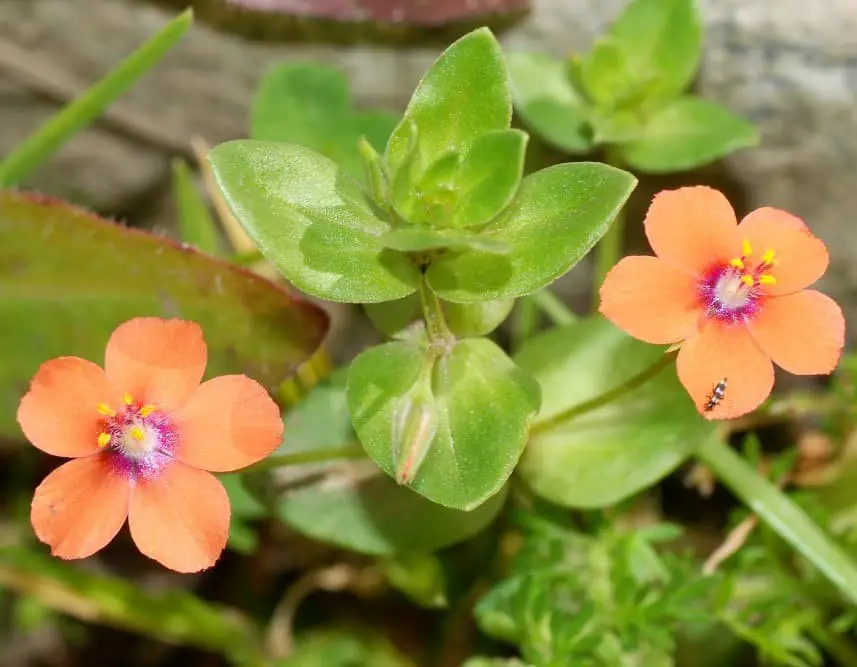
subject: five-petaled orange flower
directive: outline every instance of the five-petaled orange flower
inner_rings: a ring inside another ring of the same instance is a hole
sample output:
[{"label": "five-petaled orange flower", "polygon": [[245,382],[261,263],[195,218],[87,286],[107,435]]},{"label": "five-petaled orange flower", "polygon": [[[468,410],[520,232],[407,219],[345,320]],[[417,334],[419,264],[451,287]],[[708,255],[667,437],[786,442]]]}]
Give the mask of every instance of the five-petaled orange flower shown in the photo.
[{"label": "five-petaled orange flower", "polygon": [[656,194],[645,221],[645,232],[657,257],[633,256],[622,259],[610,272],[602,285],[600,311],[612,322],[636,338],[655,344],[681,343],[677,359],[678,377],[701,411],[707,418],[728,419],[753,411],[771,392],[774,381],[773,363],[796,375],[829,374],[837,365],[844,342],[845,324],[841,309],[830,297],[806,288],[823,276],[828,264],[827,248],[796,216],[773,208],[759,208],[738,223],[731,205],[721,193],[708,187],[688,187]]},{"label": "five-petaled orange flower", "polygon": [[69,559],[88,557],[111,541],[128,518],[131,536],[143,554],[178,572],[195,572],[212,566],[226,545],[231,509],[224,487],[211,472],[229,472],[261,460],[280,444],[283,428],[279,410],[260,384],[242,375],[221,376],[201,384],[208,353],[199,325],[190,321],[137,318],[118,326],[107,343],[104,370],[90,361],[75,357],[59,357],[41,365],[19,407],[18,420],[28,440],[46,453],[73,459],[50,473],[35,492],[31,510],[31,522],[38,538],[49,545],[54,556]]}]

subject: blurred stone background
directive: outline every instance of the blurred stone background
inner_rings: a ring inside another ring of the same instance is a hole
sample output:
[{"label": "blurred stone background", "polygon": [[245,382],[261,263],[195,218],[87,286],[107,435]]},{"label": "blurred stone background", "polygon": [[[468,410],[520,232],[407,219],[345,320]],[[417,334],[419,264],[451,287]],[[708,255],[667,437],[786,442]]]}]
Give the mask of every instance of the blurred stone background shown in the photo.
[{"label": "blurred stone background", "polygon": [[[770,205],[787,209],[804,218],[832,249],[832,268],[821,286],[844,303],[853,321],[857,305],[857,177],[857,0],[700,0],[706,23],[705,55],[698,91],[755,121],[761,128],[763,144],[697,174],[643,183],[640,198],[653,189],[679,182],[704,182],[726,189],[743,214],[750,207]],[[189,137],[199,134],[212,144],[246,135],[249,106],[259,78],[268,66],[284,59],[318,60],[336,65],[348,73],[359,106],[402,109],[420,76],[443,47],[338,46],[251,42],[198,23],[177,49],[125,96],[97,126],[74,139],[26,185],[138,224],[169,227],[173,213],[170,198],[170,157],[189,154]],[[10,149],[60,105],[82,91],[159,28],[172,11],[137,0],[0,0],[0,155]],[[623,6],[625,0],[534,0],[530,14],[501,36],[507,49],[544,50],[558,55],[585,50]],[[588,290],[584,266],[561,286],[570,299],[583,298]],[[643,199],[632,211],[632,227],[638,221]]]}]

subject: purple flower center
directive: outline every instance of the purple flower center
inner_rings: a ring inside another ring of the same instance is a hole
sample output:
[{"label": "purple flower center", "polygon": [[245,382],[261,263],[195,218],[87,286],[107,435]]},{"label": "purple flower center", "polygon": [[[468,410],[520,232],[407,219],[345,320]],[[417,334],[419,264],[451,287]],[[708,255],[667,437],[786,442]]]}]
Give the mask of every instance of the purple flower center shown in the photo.
[{"label": "purple flower center", "polygon": [[750,284],[744,279],[745,273],[729,264],[716,266],[708,270],[698,286],[698,290],[706,316],[728,323],[735,323],[751,317],[758,311],[762,292],[761,286],[756,282]]},{"label": "purple flower center", "polygon": [[127,406],[119,412],[106,416],[103,431],[99,437],[99,445],[103,447],[110,457],[117,471],[134,481],[140,478],[147,479],[155,476],[172,460],[178,441],[178,434],[170,418],[153,406],[142,406],[126,400]]}]

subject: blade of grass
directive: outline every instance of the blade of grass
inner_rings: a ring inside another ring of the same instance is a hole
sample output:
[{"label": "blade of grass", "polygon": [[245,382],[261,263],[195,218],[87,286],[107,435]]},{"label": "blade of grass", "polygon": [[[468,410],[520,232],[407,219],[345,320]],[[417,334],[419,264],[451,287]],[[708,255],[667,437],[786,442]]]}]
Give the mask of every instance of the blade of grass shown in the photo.
[{"label": "blade of grass", "polygon": [[109,105],[119,97],[143,75],[155,66],[172,48],[187,31],[192,22],[192,10],[187,10],[165,26],[163,30],[149,40],[91,88],[60,111],[34,133],[24,140],[0,165],[0,188],[10,187],[21,182],[58,150],[61,145],[100,116]]},{"label": "blade of grass", "polygon": [[818,568],[841,592],[851,602],[857,604],[857,566],[819,526],[814,523],[798,506],[773,484],[764,478],[736,452],[718,438],[709,438],[697,451],[698,459],[715,473],[717,478],[728,487],[782,538]]},{"label": "blade of grass", "polygon": [[180,232],[182,240],[193,245],[203,251],[215,256],[222,256],[222,251],[220,237],[216,223],[207,206],[194,185],[192,175],[188,166],[183,160],[176,158],[173,162],[173,192],[178,212]]}]

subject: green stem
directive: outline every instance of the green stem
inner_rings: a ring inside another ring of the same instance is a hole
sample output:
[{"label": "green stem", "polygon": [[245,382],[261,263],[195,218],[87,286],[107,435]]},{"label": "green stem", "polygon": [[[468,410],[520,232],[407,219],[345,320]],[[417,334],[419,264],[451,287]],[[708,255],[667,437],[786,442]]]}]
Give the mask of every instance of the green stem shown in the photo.
[{"label": "green stem", "polygon": [[824,628],[820,628],[812,626],[808,631],[813,640],[820,645],[835,659],[835,663],[841,667],[857,667],[857,649],[844,638]]},{"label": "green stem", "polygon": [[551,291],[547,288],[543,288],[528,297],[542,310],[552,323],[558,326],[562,326],[577,321],[577,315]]},{"label": "green stem", "polygon": [[618,262],[622,255],[625,226],[625,217],[624,210],[620,210],[616,217],[596,247],[595,256],[596,261],[592,295],[593,308],[597,308],[600,301],[600,288],[608,272]]},{"label": "green stem", "polygon": [[9,154],[0,166],[0,188],[14,185],[20,182],[47,159],[66,141],[102,114],[106,108],[168,53],[189,28],[192,22],[192,10],[187,10],[171,22],[160,32],[149,40],[97,83],[61,110]]},{"label": "green stem", "polygon": [[368,457],[365,451],[359,444],[343,444],[328,447],[296,452],[278,456],[271,456],[248,468],[243,472],[250,473],[265,472],[271,470],[289,466],[323,462],[341,459],[359,459]]},{"label": "green stem", "polygon": [[511,329],[512,347],[513,351],[518,350],[524,342],[534,335],[537,329],[539,322],[539,309],[532,295],[528,295],[518,299],[514,308],[511,324]]},{"label": "green stem", "polygon": [[738,454],[718,438],[708,438],[697,451],[697,457],[728,487],[782,538],[812,563],[853,603],[857,603],[857,568],[847,555],[790,499],[774,485],[764,478]]},{"label": "green stem", "polygon": [[657,375],[666,367],[672,363],[674,356],[670,353],[665,353],[654,364],[631,378],[625,383],[582,403],[577,404],[547,420],[535,424],[531,430],[533,434],[553,428],[562,423],[615,401],[638,388]]}]

